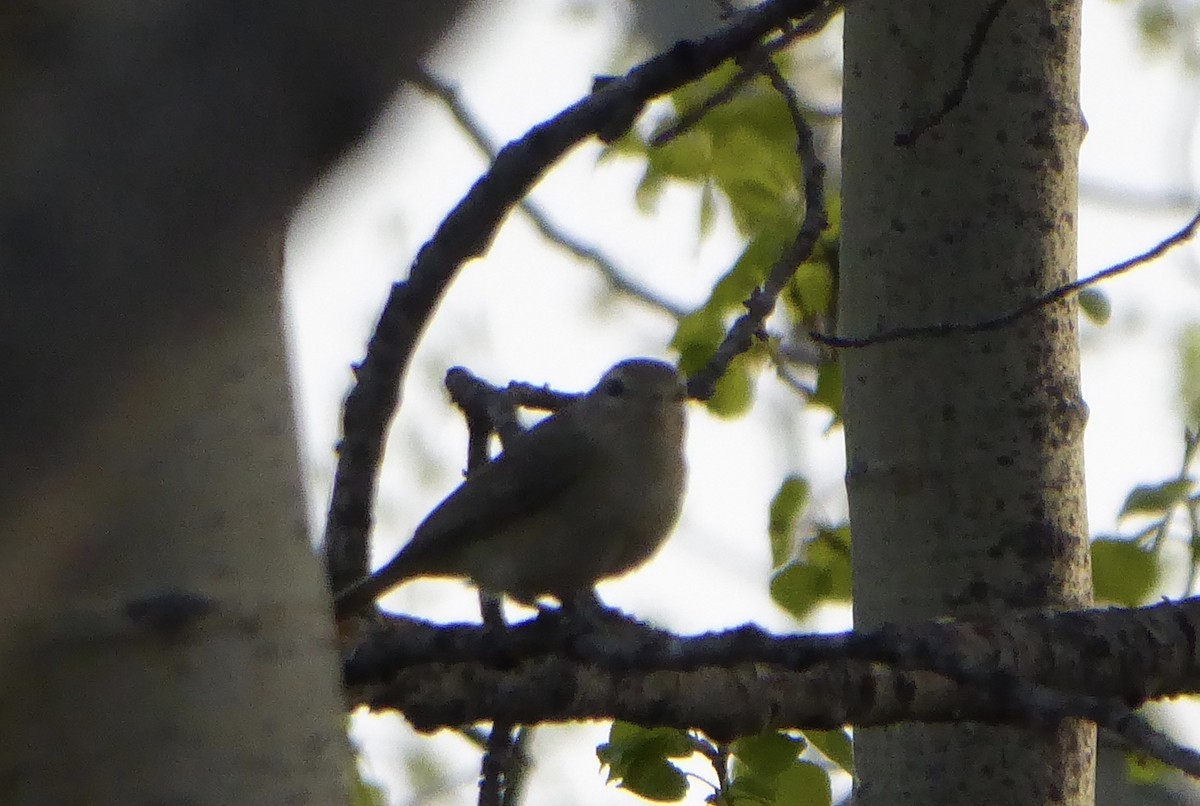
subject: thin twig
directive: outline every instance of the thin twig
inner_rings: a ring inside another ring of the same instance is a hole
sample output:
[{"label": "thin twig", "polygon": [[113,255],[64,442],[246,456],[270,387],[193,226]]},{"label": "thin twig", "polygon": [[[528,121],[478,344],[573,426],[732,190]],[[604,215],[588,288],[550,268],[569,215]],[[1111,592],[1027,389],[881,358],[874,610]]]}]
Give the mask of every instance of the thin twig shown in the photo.
[{"label": "thin twig", "polygon": [[864,337],[851,337],[833,336],[810,330],[808,335],[814,341],[832,348],[860,348],[902,340],[938,337],[953,334],[972,334],[997,330],[1007,326],[1027,315],[1049,305],[1069,297],[1083,289],[1151,262],[1172,249],[1192,239],[1200,225],[1200,212],[1197,212],[1185,226],[1146,251],[1084,278],[1062,285],[1019,306],[1010,312],[994,318],[973,323],[944,323],[931,325],[900,327]]},{"label": "thin twig", "polygon": [[777,376],[783,384],[807,401],[816,394],[816,389],[798,378],[791,370],[787,360],[782,353],[772,342],[768,340],[767,354],[775,370]]},{"label": "thin twig", "polygon": [[[517,206],[542,236],[581,260],[591,264],[596,268],[612,290],[626,294],[677,319],[686,315],[687,311],[684,307],[665,298],[633,279],[616,265],[615,261],[594,245],[588,244],[570,234],[553,222],[541,206],[526,197]],[[423,69],[418,69],[410,79],[414,86],[439,100],[466,134],[474,146],[490,161],[495,162],[498,148],[464,103],[457,89]]]},{"label": "thin twig", "polygon": [[718,778],[721,794],[729,793],[730,787],[730,767],[731,745],[727,742],[722,742],[715,746],[715,752],[710,759]]},{"label": "thin twig", "polygon": [[1172,214],[1190,211],[1200,207],[1200,195],[1193,189],[1143,188],[1106,182],[1102,180],[1082,178],[1079,183],[1079,195],[1081,200],[1121,210],[1131,210],[1143,214]]},{"label": "thin twig", "polygon": [[768,59],[763,69],[773,86],[785,101],[796,135],[796,150],[800,160],[805,201],[804,217],[796,236],[770,270],[763,285],[754,289],[744,304],[748,311],[736,320],[708,363],[688,381],[689,394],[698,399],[706,400],[714,393],[717,382],[735,357],[749,350],[755,338],[763,336],[763,324],[775,307],[776,301],[800,265],[811,256],[818,240],[828,223],[824,189],[825,165],[817,156],[812,131],[804,117],[795,94],[773,62]]},{"label": "thin twig", "polygon": [[985,41],[990,30],[1007,0],[992,0],[977,22],[964,54],[959,77],[955,84],[944,96],[940,107],[930,115],[920,120],[909,130],[896,135],[893,142],[898,146],[912,146],[920,136],[943,121],[947,115],[961,104],[967,90]]},{"label": "thin twig", "polygon": [[[753,80],[767,71],[774,54],[790,46],[799,39],[819,33],[843,7],[842,2],[827,2],[806,20],[790,27],[780,36],[768,42],[740,61],[740,70],[722,87],[695,107],[683,111],[676,120],[653,136],[648,143],[653,147],[664,146],[695,126],[709,112],[731,101]],[[830,116],[827,111],[821,111],[821,116]],[[807,111],[812,114],[816,111],[806,106]]]},{"label": "thin twig", "polygon": [[478,802],[479,806],[503,806],[505,782],[509,765],[512,759],[513,737],[513,724],[502,721],[495,721],[492,726],[488,739],[486,748],[481,760],[481,769]]},{"label": "thin twig", "polygon": [[[445,385],[467,420],[469,436],[468,445],[467,474],[473,473],[489,461],[488,443],[494,428],[490,412],[495,409],[491,399],[500,396],[480,393],[479,388],[486,385],[470,383],[476,378],[462,368],[456,367],[447,372]],[[497,721],[493,723],[482,755],[478,802],[480,806],[502,806],[510,800],[505,796],[511,770],[516,763],[515,744],[512,724]],[[505,627],[500,598],[480,589],[480,604],[483,623],[494,628]]]},{"label": "thin twig", "polygon": [[782,359],[789,365],[818,370],[831,363],[835,360],[832,352],[808,340],[805,333],[805,340],[797,341],[782,336],[773,338],[777,344],[776,349]]},{"label": "thin twig", "polygon": [[510,750],[510,756],[501,806],[516,806],[520,803],[531,765],[527,750],[528,745],[536,729],[522,725],[517,728]]},{"label": "thin twig", "polygon": [[1183,746],[1164,733],[1155,729],[1146,721],[1131,711],[1114,709],[1111,719],[1104,721],[1097,720],[1098,725],[1107,729],[1123,739],[1134,749],[1169,766],[1181,771],[1194,778],[1200,778],[1200,752]]},{"label": "thin twig", "polygon": [[1194,778],[1200,778],[1200,753],[1177,742],[1152,726],[1142,717],[1117,698],[1105,698],[1058,691],[1031,685],[1021,696],[1020,707],[1024,708],[1032,719],[1042,722],[1055,722],[1062,718],[1073,717],[1088,720],[1118,736],[1130,749],[1155,759]]},{"label": "thin twig", "polygon": [[1188,572],[1183,591],[1185,597],[1193,595],[1196,585],[1198,566],[1200,562],[1200,503],[1189,497],[1184,503],[1188,519],[1190,531],[1189,548],[1189,561]]},{"label": "thin twig", "polygon": [[695,107],[683,110],[676,119],[649,139],[648,144],[656,148],[665,146],[691,129],[710,112],[734,99],[743,89],[761,73],[762,66],[770,57],[764,54],[758,54],[755,64],[748,64],[741,69],[722,87]]}]

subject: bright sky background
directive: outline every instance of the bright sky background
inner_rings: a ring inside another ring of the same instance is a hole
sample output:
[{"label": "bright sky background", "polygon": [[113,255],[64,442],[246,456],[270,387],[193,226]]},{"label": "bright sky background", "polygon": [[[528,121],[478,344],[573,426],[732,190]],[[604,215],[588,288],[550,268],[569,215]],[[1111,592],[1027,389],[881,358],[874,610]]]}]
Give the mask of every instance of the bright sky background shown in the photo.
[{"label": "bright sky background", "polygon": [[[614,361],[636,354],[665,358],[673,322],[635,302],[613,298],[593,271],[546,242],[518,214],[509,221],[486,257],[469,265],[449,292],[410,372],[401,414],[391,437],[378,508],[377,563],[392,555],[427,511],[457,484],[465,455],[465,428],[445,397],[440,381],[447,367],[460,363],[497,383],[517,378],[568,390],[589,388]],[[332,472],[338,407],[390,283],[404,275],[416,250],[486,166],[438,103],[405,91],[369,141],[321,186],[295,220],[288,251],[290,317],[314,524],[322,523]],[[677,535],[649,566],[600,590],[608,603],[685,633],[754,621],[776,630],[799,629],[766,595],[770,569],[766,529],[767,503],[783,475],[798,468],[814,483],[817,514],[833,522],[845,516],[841,432],[824,435],[828,415],[800,416],[793,395],[765,374],[753,417],[719,422],[693,407],[688,447],[692,480]],[[1081,159],[1080,274],[1087,274],[1142,251],[1178,228],[1193,211],[1098,202],[1090,187],[1113,188],[1119,197],[1182,191],[1195,197],[1191,158],[1200,85],[1171,59],[1146,56],[1130,25],[1130,5],[1090,0],[1085,3],[1083,106],[1090,128]],[[1113,321],[1103,329],[1084,324],[1084,394],[1092,412],[1086,436],[1089,510],[1093,533],[1112,533],[1122,498],[1133,485],[1163,479],[1177,472],[1183,426],[1175,403],[1176,337],[1181,327],[1200,318],[1200,268],[1190,245],[1165,260],[1103,286],[1113,302]],[[625,3],[600,0],[498,0],[459,27],[433,63],[434,72],[460,86],[464,100],[497,142],[512,139],[586,93],[593,75],[612,71],[623,35]],[[700,243],[696,235],[697,196],[687,188],[672,189],[653,219],[637,213],[631,200],[641,167],[616,161],[596,167],[596,146],[578,148],[533,195],[554,220],[584,240],[600,245],[632,276],[686,306],[699,302],[739,250],[729,227]],[[368,738],[370,775],[390,783],[395,803],[413,802],[421,765],[441,769],[451,786],[437,803],[474,803],[479,754],[455,735],[413,739],[402,717],[359,720],[355,737]],[[596,725],[541,730],[535,746],[538,762],[525,803],[561,802],[564,790],[578,804],[632,804],[639,800],[604,783],[591,749],[606,732]],[[475,594],[457,582],[415,582],[386,601],[392,608],[445,621],[476,617]],[[845,629],[849,614],[826,610],[811,627]],[[709,789],[697,785],[689,802],[701,803]]]}]

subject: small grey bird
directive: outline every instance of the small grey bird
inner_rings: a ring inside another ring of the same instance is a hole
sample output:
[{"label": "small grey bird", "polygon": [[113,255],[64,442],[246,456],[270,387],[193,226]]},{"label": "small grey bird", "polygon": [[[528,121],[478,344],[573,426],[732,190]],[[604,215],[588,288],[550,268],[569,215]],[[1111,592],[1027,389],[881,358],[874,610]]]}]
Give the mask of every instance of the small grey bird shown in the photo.
[{"label": "small grey bird", "polygon": [[627,572],[648,560],[665,540],[679,516],[686,473],[683,453],[685,385],[673,366],[646,358],[619,362],[604,375],[595,388],[512,440],[498,457],[474,471],[417,528],[412,540],[386,565],[336,596],[336,615],[341,620],[365,608],[386,591],[413,577],[466,577],[487,592],[502,593],[526,604],[550,594],[565,604],[579,594],[589,594],[595,582]]}]

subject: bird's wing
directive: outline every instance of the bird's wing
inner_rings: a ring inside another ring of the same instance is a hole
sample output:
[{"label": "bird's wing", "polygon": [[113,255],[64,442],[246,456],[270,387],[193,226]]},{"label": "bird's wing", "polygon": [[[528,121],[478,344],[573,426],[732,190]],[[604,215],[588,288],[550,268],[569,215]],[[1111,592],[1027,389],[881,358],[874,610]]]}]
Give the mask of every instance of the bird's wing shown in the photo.
[{"label": "bird's wing", "polygon": [[402,553],[415,560],[427,550],[440,556],[452,554],[456,546],[468,544],[549,506],[569,489],[596,460],[597,445],[577,432],[574,419],[560,415],[546,419],[518,438],[497,458],[476,470],[426,518]]}]

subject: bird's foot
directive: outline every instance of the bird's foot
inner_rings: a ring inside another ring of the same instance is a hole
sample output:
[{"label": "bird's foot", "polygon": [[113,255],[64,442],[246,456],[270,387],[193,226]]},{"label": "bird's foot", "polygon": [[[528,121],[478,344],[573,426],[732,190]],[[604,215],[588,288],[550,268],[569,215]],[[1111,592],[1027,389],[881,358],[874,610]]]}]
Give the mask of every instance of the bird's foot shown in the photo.
[{"label": "bird's foot", "polygon": [[583,630],[601,630],[610,631],[615,627],[639,624],[636,620],[619,609],[607,606],[599,598],[594,590],[589,588],[562,598],[561,614],[569,622],[577,625]]},{"label": "bird's foot", "polygon": [[481,618],[484,628],[489,632],[506,630],[509,626],[504,616],[503,609],[503,601],[501,596],[481,589],[479,595]]}]

